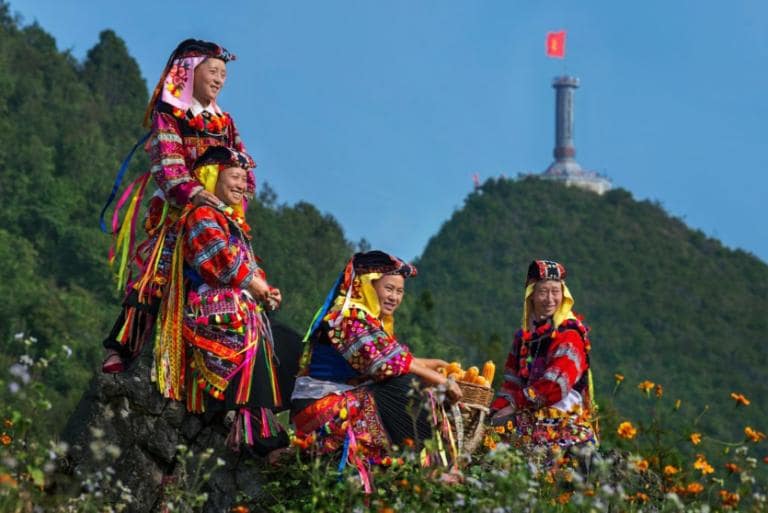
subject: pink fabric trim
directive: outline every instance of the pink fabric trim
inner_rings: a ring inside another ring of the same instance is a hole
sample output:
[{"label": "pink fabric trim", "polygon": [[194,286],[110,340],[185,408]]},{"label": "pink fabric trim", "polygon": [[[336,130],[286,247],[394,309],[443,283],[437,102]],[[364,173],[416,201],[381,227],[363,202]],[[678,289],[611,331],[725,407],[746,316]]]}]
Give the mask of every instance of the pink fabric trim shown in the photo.
[{"label": "pink fabric trim", "polygon": [[[188,110],[192,104],[194,81],[194,71],[198,65],[208,58],[207,56],[197,56],[178,59],[174,62],[169,72],[164,79],[163,88],[161,95],[161,100],[171,105],[184,111]],[[178,92],[178,97],[173,93],[173,89]]]}]

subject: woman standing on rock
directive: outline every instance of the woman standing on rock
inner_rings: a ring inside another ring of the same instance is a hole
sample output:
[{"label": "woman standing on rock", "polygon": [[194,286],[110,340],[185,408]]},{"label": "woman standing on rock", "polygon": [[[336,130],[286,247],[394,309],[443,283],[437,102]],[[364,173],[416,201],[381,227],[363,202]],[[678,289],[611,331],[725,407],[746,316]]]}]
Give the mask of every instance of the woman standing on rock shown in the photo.
[{"label": "woman standing on rock", "polygon": [[[151,333],[168,276],[177,236],[175,229],[179,214],[185,206],[218,205],[218,201],[190,172],[192,163],[210,147],[221,146],[244,152],[244,147],[231,116],[220,109],[216,101],[227,77],[227,63],[235,59],[234,55],[215,43],[192,39],[180,43],[169,58],[161,78],[154,91],[145,116],[145,124],[152,126],[146,147],[151,159],[151,169],[134,182],[131,188],[137,191],[128,205],[128,210],[121,226],[114,222],[113,231],[117,236],[117,253],[125,255],[119,265],[118,277],[127,276],[126,267],[130,266],[129,256],[139,267],[139,277],[129,285],[122,312],[104,343],[107,353],[102,370],[108,373],[123,371],[127,362],[138,354]],[[140,203],[150,175],[159,189],[150,200],[149,213],[144,225],[150,237],[134,251],[132,241]],[[255,192],[255,179],[248,171],[246,197]]]}]

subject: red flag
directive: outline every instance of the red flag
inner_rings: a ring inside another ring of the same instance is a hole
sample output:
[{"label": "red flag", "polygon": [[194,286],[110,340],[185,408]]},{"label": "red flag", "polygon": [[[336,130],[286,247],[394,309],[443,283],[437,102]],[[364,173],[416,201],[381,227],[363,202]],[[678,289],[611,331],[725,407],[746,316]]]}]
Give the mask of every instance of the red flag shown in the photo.
[{"label": "red flag", "polygon": [[546,56],[554,58],[559,58],[563,59],[565,56],[566,31],[560,31],[558,32],[548,32],[546,38]]}]

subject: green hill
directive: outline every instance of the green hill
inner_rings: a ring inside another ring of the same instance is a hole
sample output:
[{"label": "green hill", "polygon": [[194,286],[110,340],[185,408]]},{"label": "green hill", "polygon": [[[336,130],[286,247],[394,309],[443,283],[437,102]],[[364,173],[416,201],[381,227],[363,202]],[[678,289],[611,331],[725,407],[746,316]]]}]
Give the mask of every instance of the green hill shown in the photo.
[{"label": "green hill", "polygon": [[[647,379],[663,385],[667,393],[682,399],[685,408],[711,408],[701,419],[701,426],[721,435],[741,437],[743,427],[728,421],[735,404],[728,398],[731,392],[743,392],[754,404],[743,414],[756,428],[768,428],[768,384],[765,379],[768,350],[762,341],[768,329],[768,266],[753,255],[728,248],[665,213],[657,203],[634,200],[626,190],[614,190],[602,196],[532,177],[518,180],[490,180],[466,198],[465,205],[452,216],[429,242],[419,262],[420,276],[411,283],[405,311],[410,322],[401,323],[401,332],[417,348],[478,364],[489,357],[503,363],[514,331],[520,326],[524,274],[531,259],[544,258],[562,261],[568,269],[568,283],[576,299],[575,308],[592,328],[592,364],[596,378],[598,398],[609,404],[615,373],[625,374],[627,387]],[[619,395],[620,411],[642,416],[644,404],[635,393]]]}]

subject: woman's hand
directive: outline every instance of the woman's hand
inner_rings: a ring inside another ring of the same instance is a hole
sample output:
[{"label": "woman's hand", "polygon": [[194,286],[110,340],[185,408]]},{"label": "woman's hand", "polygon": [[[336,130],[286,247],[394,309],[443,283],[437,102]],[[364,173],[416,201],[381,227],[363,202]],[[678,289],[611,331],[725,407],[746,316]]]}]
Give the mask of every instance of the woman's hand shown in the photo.
[{"label": "woman's hand", "polygon": [[271,310],[276,310],[280,307],[282,302],[282,298],[281,291],[277,288],[272,287],[270,289],[268,302]]},{"label": "woman's hand", "polygon": [[491,417],[490,420],[491,425],[494,426],[504,425],[514,414],[516,410],[515,405],[509,405],[494,413]]},{"label": "woman's hand", "polygon": [[200,206],[205,205],[213,207],[218,207],[222,203],[220,199],[212,193],[205,190],[201,190],[192,197],[191,202],[196,207]]},{"label": "woman's hand", "polygon": [[261,276],[255,275],[246,288],[256,301],[267,303],[270,298],[270,288],[266,281]]},{"label": "woman's hand", "polygon": [[446,384],[446,394],[450,400],[454,403],[459,401],[463,398],[463,394],[461,389],[458,384],[454,379],[447,379]]},{"label": "woman's hand", "polygon": [[413,358],[424,366],[432,370],[437,372],[440,367],[445,368],[450,364],[442,359],[428,358]]}]

